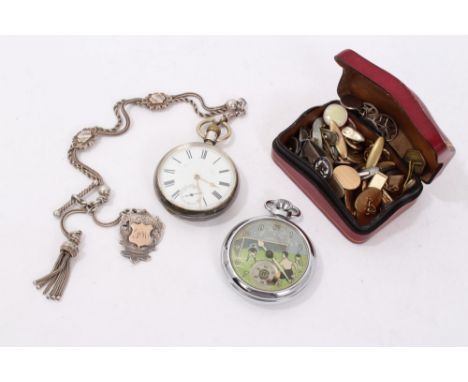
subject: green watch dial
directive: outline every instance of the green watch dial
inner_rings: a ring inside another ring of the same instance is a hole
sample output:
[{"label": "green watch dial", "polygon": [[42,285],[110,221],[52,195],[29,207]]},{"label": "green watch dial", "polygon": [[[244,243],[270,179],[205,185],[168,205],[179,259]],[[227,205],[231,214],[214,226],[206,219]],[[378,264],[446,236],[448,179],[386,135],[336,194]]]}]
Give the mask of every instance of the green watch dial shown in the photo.
[{"label": "green watch dial", "polygon": [[268,292],[278,292],[289,288],[299,282],[309,267],[309,247],[302,233],[293,225],[280,219],[266,217],[249,222],[240,228],[233,238],[229,253],[230,262],[237,276],[250,286],[258,290]]}]

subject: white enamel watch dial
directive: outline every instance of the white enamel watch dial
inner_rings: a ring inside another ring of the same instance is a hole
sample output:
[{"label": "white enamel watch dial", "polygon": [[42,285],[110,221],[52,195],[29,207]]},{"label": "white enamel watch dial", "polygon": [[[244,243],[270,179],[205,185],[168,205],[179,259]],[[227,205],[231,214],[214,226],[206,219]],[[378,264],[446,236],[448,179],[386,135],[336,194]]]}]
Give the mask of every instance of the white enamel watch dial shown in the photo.
[{"label": "white enamel watch dial", "polygon": [[204,219],[217,215],[230,205],[236,193],[238,181],[237,170],[231,159],[224,153],[208,143],[197,142],[178,146],[168,152],[162,159],[157,167],[154,181],[157,194],[169,211],[186,218],[195,219]]}]

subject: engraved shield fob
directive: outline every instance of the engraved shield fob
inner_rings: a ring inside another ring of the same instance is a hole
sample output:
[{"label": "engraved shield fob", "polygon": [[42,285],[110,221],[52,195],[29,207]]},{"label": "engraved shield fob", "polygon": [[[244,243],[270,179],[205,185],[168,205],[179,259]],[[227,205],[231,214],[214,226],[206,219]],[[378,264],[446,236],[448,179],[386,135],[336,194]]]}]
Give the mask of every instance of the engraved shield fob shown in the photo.
[{"label": "engraved shield fob", "polygon": [[265,302],[277,302],[286,300],[295,295],[305,287],[316,266],[316,259],[312,245],[306,234],[296,225],[288,219],[294,216],[300,216],[300,210],[287,200],[280,199],[272,201],[267,201],[264,206],[272,215],[253,218],[245,221],[236,226],[228,235],[223,244],[222,251],[222,261],[225,272],[232,286],[243,295],[255,300]]},{"label": "engraved shield fob", "polygon": [[154,250],[156,246],[161,240],[164,228],[163,223],[156,217],[154,217],[145,210],[141,209],[129,209],[122,212],[122,218],[120,223],[121,243],[124,248],[121,252],[122,255],[130,260],[134,263],[141,261],[147,261],[151,259],[149,253]]}]

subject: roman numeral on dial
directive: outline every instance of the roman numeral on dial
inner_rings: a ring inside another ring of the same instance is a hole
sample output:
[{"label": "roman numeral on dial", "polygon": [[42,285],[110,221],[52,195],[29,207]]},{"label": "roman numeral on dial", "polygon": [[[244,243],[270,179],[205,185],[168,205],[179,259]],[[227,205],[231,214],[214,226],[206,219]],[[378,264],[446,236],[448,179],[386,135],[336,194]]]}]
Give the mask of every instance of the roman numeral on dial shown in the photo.
[{"label": "roman numeral on dial", "polygon": [[219,181],[219,185],[220,185],[228,187],[230,186],[230,183],[224,182],[223,181]]},{"label": "roman numeral on dial", "polygon": [[221,193],[220,195],[216,190],[212,192],[212,195],[218,199],[219,201],[222,197]]},{"label": "roman numeral on dial", "polygon": [[175,181],[173,180],[167,180],[169,181],[165,181],[164,184],[166,187],[170,187],[174,185],[175,183]]},{"label": "roman numeral on dial", "polygon": [[202,159],[206,159],[207,155],[207,153],[208,153],[206,149],[203,149],[201,153],[201,157]]},{"label": "roman numeral on dial", "polygon": [[186,150],[187,157],[190,159],[192,159],[192,154],[189,148],[188,150]]}]

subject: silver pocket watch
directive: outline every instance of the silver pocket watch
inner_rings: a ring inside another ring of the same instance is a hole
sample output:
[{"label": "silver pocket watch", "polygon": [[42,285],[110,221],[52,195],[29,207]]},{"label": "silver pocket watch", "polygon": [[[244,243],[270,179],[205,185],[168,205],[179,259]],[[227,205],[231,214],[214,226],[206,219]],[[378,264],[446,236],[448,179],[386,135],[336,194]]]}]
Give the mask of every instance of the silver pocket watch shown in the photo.
[{"label": "silver pocket watch", "polygon": [[231,135],[231,128],[227,122],[210,119],[201,122],[198,126],[197,131],[203,141],[184,144],[171,149],[160,161],[155,172],[154,185],[157,194],[162,203],[171,213],[184,218],[195,220],[201,220],[213,217],[224,211],[234,201],[238,187],[238,174],[235,164],[227,154],[215,147],[215,143],[227,140]]},{"label": "silver pocket watch", "polygon": [[225,240],[222,248],[222,261],[225,272],[232,286],[243,295],[258,301],[269,302],[283,301],[295,295],[304,288],[316,266],[316,259],[312,245],[306,234],[295,224],[291,222],[289,218],[300,216],[300,210],[287,200],[280,199],[267,201],[265,207],[271,215],[252,218],[245,221],[234,227]]}]

